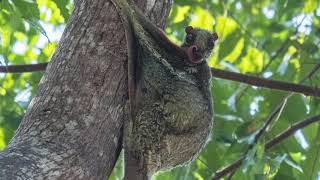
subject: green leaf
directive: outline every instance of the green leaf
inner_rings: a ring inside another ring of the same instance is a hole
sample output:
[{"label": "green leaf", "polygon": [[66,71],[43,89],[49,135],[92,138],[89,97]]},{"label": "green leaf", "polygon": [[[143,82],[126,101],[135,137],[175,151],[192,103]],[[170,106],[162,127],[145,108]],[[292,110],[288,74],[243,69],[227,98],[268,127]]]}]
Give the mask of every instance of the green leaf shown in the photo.
[{"label": "green leaf", "polygon": [[173,19],[173,23],[178,23],[184,20],[189,12],[190,10],[190,6],[177,6],[176,8],[176,12],[174,17],[172,17]]},{"label": "green leaf", "polygon": [[[239,56],[242,54],[244,46],[245,41],[244,38],[239,38],[234,47],[230,49],[233,49],[224,59],[229,62],[234,63],[237,59],[238,61]],[[222,49],[228,49],[231,47],[227,48],[229,47],[221,47],[222,45],[219,47]],[[221,56],[223,57],[222,54]],[[221,59],[220,57],[219,59]],[[227,51],[226,52],[227,54]],[[220,53],[219,54],[220,56]]]},{"label": "green leaf", "polygon": [[109,178],[109,180],[119,180],[123,179],[123,168],[124,170],[123,157],[124,159],[123,151],[122,151],[119,157],[118,158],[118,159],[114,168]]},{"label": "green leaf", "polygon": [[6,145],[5,138],[4,129],[0,127],[0,151],[4,149]]},{"label": "green leaf", "polygon": [[217,23],[216,28],[216,32],[218,33],[220,42],[221,41],[224,41],[225,38],[235,31],[238,27],[237,23],[232,19],[227,17],[222,16],[218,16],[216,19]]},{"label": "green leaf", "polygon": [[257,149],[257,146],[253,146],[255,147],[248,151],[248,152],[242,164],[242,170],[245,174],[248,171],[251,166],[255,165],[255,157]]},{"label": "green leaf", "polygon": [[303,11],[307,13],[310,13],[314,11],[318,6],[318,2],[319,4],[318,0],[306,0],[305,3]]},{"label": "green leaf", "polygon": [[262,52],[258,49],[250,47],[247,51],[247,53],[242,59],[239,65],[238,65],[242,72],[246,73],[247,72],[252,72],[250,73],[259,72],[262,70],[264,62],[264,57]]},{"label": "green leaf", "polygon": [[59,9],[61,14],[64,18],[66,23],[69,18],[69,9],[68,11],[67,6],[69,2],[68,0],[53,0]]},{"label": "green leaf", "polygon": [[207,11],[201,8],[196,8],[195,13],[196,13],[194,17],[190,23],[191,26],[198,27],[212,31],[213,30],[214,20],[212,15]]},{"label": "green leaf", "polygon": [[302,173],[303,173],[303,171],[301,167],[299,165],[292,161],[288,159],[285,159],[286,164],[288,164],[288,165]]},{"label": "green leaf", "polygon": [[270,159],[269,161],[270,169],[269,175],[271,179],[272,176],[273,178],[275,174],[279,171],[280,167],[281,164],[283,163],[287,156],[288,155],[284,154],[282,155],[277,155],[274,159]]},{"label": "green leaf", "polygon": [[282,113],[282,116],[286,118],[288,121],[293,122],[299,121],[303,119],[306,115],[307,111],[307,109],[304,99],[303,101],[303,96],[296,94],[289,98],[289,99]]},{"label": "green leaf", "polygon": [[320,145],[319,140],[320,136],[319,127],[318,125],[318,132],[317,137],[312,140],[314,141],[310,141],[311,145],[311,146],[307,151],[305,158],[306,159],[302,162],[304,174],[300,176],[302,177],[300,178],[315,179],[318,175],[319,170],[320,172]]},{"label": "green leaf", "polygon": [[[226,61],[233,62],[239,57],[242,52],[243,46],[243,39],[241,37],[241,32],[238,30],[234,31],[232,33],[225,37],[225,38],[221,43],[219,49],[219,54],[218,59],[223,61],[224,57]],[[240,44],[237,43],[241,42],[240,43]],[[240,40],[242,39],[242,41]],[[237,50],[236,48],[237,46]]]},{"label": "green leaf", "polygon": [[29,1],[23,0],[13,0],[11,1],[15,4],[19,11],[22,15],[22,17],[31,20],[38,20],[40,17],[40,15],[38,7],[36,2],[28,0]]}]

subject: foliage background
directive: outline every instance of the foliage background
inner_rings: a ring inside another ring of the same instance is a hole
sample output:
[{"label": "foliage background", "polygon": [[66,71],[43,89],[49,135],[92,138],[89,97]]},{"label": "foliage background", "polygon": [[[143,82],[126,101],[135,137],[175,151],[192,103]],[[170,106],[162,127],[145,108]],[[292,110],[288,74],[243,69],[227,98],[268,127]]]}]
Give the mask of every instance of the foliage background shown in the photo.
[{"label": "foliage background", "polygon": [[[218,32],[219,41],[209,62],[211,66],[231,71],[245,73],[272,79],[297,83],[320,61],[319,45],[320,41],[320,4],[318,0],[227,0],[223,1],[215,0],[176,0],[168,19],[166,31],[172,40],[178,43],[183,42],[184,26],[191,25]],[[214,101],[215,120],[212,137],[198,159],[186,166],[175,168],[168,172],[158,173],[154,179],[204,180],[209,179],[215,171],[237,159],[246,151],[253,138],[255,133],[287,93],[278,91],[272,91],[225,80],[213,78],[211,87]],[[280,114],[269,130],[249,152],[244,163],[234,175],[233,179],[320,179],[320,137],[319,124],[314,124],[300,131],[270,151],[265,151],[264,143],[294,123],[307,117],[320,113],[320,102],[317,98],[295,94],[286,103]],[[45,62],[49,60],[56,47],[73,7],[73,2],[68,0],[0,0],[0,65],[27,64]],[[8,74],[0,74],[0,150],[4,149],[9,142],[18,126],[28,104],[37,90],[37,85],[43,73]],[[115,169],[111,179],[121,179],[122,173],[122,161],[120,160]],[[314,77],[307,80],[306,85],[317,86],[320,81],[320,74],[316,73]]]}]

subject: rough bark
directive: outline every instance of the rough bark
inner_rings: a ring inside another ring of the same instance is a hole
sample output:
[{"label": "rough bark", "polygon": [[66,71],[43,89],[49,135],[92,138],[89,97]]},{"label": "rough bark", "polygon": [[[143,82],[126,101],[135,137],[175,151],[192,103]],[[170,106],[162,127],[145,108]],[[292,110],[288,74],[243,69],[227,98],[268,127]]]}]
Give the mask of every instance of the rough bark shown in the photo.
[{"label": "rough bark", "polygon": [[[40,83],[38,92],[31,102],[21,123],[14,137],[5,151],[0,153],[0,179],[96,179],[105,179],[110,175],[121,148],[121,130],[124,118],[124,107],[127,97],[126,43],[124,33],[120,19],[111,2],[104,0],[76,0],[75,9],[70,18],[58,47]],[[163,27],[171,4],[171,0],[137,0],[138,4],[157,25]]]}]

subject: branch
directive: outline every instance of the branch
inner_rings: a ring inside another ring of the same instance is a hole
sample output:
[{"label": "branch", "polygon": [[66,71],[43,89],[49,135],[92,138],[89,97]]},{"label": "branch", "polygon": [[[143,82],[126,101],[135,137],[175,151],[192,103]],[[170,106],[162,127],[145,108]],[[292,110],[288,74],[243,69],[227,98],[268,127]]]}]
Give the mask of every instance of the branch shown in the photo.
[{"label": "branch", "polygon": [[[279,134],[265,144],[265,149],[268,150],[280,143],[287,138],[296,132],[297,130],[302,129],[313,123],[319,122],[320,120],[320,115],[315,115],[317,116],[314,116],[296,123]],[[214,178],[213,176],[212,180],[217,180],[220,178],[221,178],[229,173],[234,171],[238,168],[239,168],[243,161],[245,157],[243,155],[241,158],[235,161],[226,167],[216,172]]]},{"label": "branch", "polygon": [[38,63],[40,64],[35,64],[19,65],[12,65],[4,66],[0,66],[0,73],[22,73],[27,72],[44,71],[46,69],[47,63]]},{"label": "branch", "polygon": [[[259,87],[263,87],[273,89],[298,93],[301,93],[308,96],[315,96],[320,97],[320,90],[317,88],[315,88],[308,86],[297,84],[279,81],[271,80],[243,74],[239,73],[231,72],[214,68],[211,68],[214,77],[230,80],[247,84]],[[0,66],[0,73],[21,73],[28,72],[43,71],[46,69],[47,63],[41,63],[39,64],[17,65]]]},{"label": "branch", "polygon": [[303,128],[313,123],[320,121],[320,115],[316,115],[316,116],[311,117],[305,120],[298,122],[294,124],[290,127],[285,130],[266,143],[265,147],[267,150],[278,144],[282,141],[287,138],[293,134],[298,130]]},{"label": "branch", "polygon": [[320,89],[298,84],[285,82],[281,81],[272,80],[261,78],[255,76],[247,75],[239,73],[231,72],[214,68],[211,68],[211,71],[214,77],[216,77],[244,83],[255,86],[286,91],[305,94],[305,95],[310,96],[315,96],[320,97]]}]

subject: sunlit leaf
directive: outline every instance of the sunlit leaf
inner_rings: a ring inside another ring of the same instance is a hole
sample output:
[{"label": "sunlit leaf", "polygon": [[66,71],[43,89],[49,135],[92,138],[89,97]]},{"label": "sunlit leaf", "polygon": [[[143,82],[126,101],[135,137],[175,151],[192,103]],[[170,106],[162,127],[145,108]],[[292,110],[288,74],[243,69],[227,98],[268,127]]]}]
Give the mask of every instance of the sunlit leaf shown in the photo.
[{"label": "sunlit leaf", "polygon": [[50,43],[46,44],[46,45],[43,50],[43,52],[47,57],[51,57],[51,56],[56,48],[57,44],[55,43]]},{"label": "sunlit leaf", "polygon": [[[242,52],[243,46],[242,47],[240,46],[244,44],[242,37],[241,39],[241,35],[240,31],[235,31],[230,34],[220,43],[219,52],[219,57],[218,55],[219,60],[224,60],[228,61],[233,62],[239,57]],[[242,43],[241,41],[242,38]],[[234,54],[231,54],[232,53]]]},{"label": "sunlit leaf", "polygon": [[225,37],[226,37],[234,31],[235,31],[238,26],[236,22],[232,19],[227,17],[222,16],[218,16],[216,20],[217,23],[216,28],[216,32],[218,33],[220,41],[223,41]]},{"label": "sunlit leaf", "polygon": [[244,47],[244,38],[240,38],[242,39],[238,39],[238,41],[234,47],[232,52],[227,55],[224,59],[227,61],[231,62],[232,63],[236,61],[241,54]]},{"label": "sunlit leaf", "polygon": [[197,8],[196,11],[196,13],[192,19],[192,22],[191,20],[190,25],[196,27],[200,27],[211,31],[213,30],[213,26],[215,21],[212,15],[207,11],[203,9],[199,8]]},{"label": "sunlit leaf", "polygon": [[320,3],[316,0],[306,0],[305,3],[303,10],[304,12],[309,13],[313,11],[318,7],[318,3]]},{"label": "sunlit leaf", "polygon": [[264,60],[263,62],[264,57],[262,52],[255,48],[251,48],[251,47],[247,50],[247,54],[242,58],[240,65],[239,63],[239,68],[240,68],[242,72],[258,72],[262,70],[263,64]]},{"label": "sunlit leaf", "polygon": [[123,168],[124,170],[123,157],[124,159],[123,151],[122,151],[113,170],[111,176],[110,174],[109,180],[121,180],[123,177]]},{"label": "sunlit leaf", "polygon": [[4,149],[6,145],[5,140],[5,138],[4,129],[0,127],[0,151]]},{"label": "sunlit leaf", "polygon": [[69,1],[67,0],[54,0],[54,1],[59,9],[60,9],[61,14],[64,18],[65,21],[67,21],[69,17],[69,13],[67,7],[67,5]]},{"label": "sunlit leaf", "polygon": [[9,75],[10,76],[6,76],[6,78],[2,85],[3,88],[5,89],[9,89],[13,87],[14,83],[13,77]]},{"label": "sunlit leaf", "polygon": [[177,13],[175,17],[173,19],[173,23],[178,23],[184,20],[186,16],[190,9],[190,6],[178,6],[177,9]]}]

